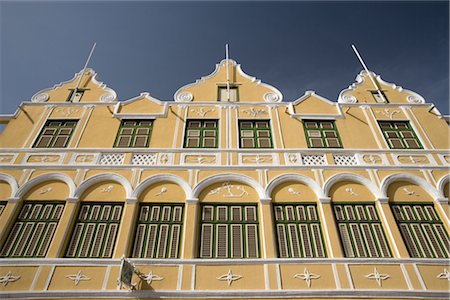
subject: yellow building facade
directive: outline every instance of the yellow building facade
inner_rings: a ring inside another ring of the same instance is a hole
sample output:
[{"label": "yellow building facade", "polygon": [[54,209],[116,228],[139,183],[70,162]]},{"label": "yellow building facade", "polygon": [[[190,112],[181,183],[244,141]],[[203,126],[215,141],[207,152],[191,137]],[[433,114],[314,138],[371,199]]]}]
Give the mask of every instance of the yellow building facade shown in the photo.
[{"label": "yellow building facade", "polygon": [[[346,299],[367,298],[378,299],[411,298],[444,299],[449,297],[450,270],[449,263],[449,126],[435,107],[416,93],[385,81],[372,72],[361,72],[354,83],[340,93],[336,103],[309,91],[295,101],[286,101],[278,89],[244,73],[234,60],[223,60],[211,74],[181,88],[174,94],[174,101],[160,101],[147,93],[119,102],[115,92],[97,80],[97,75],[91,68],[80,72],[72,79],[36,93],[29,102],[23,102],[14,114],[0,116],[6,125],[0,136],[0,298],[84,298],[132,298],[143,299],[166,298],[290,298],[315,299],[336,297]],[[136,266],[133,290],[117,284],[123,257]]]}]

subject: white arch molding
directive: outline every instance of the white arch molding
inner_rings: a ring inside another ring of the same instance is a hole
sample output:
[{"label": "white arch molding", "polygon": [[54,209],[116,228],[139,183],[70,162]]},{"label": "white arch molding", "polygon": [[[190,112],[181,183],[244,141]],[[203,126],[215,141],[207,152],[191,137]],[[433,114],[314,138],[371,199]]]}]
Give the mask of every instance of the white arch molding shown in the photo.
[{"label": "white arch molding", "polygon": [[437,189],[424,179],[412,174],[404,173],[397,173],[388,176],[384,179],[381,185],[381,192],[383,197],[387,198],[387,192],[390,185],[391,184],[398,181],[405,181],[416,184],[421,187],[425,189],[435,200],[440,201],[444,201]]},{"label": "white arch molding", "polygon": [[167,181],[178,184],[183,190],[184,190],[186,199],[190,199],[192,196],[192,190],[188,183],[183,179],[177,176],[170,174],[162,174],[160,175],[155,175],[150,177],[146,179],[140,183],[139,184],[134,191],[130,199],[131,200],[137,200],[144,190],[151,185],[158,182]]},{"label": "white arch molding", "polygon": [[12,175],[4,174],[0,173],[0,181],[2,181],[6,182],[10,185],[11,191],[10,198],[14,198],[18,190],[18,186],[17,182],[14,177],[10,176]]},{"label": "white arch molding", "polygon": [[48,181],[54,180],[61,181],[67,184],[69,188],[69,192],[68,199],[73,198],[73,197],[75,193],[76,187],[72,179],[67,175],[60,173],[49,173],[47,174],[43,174],[36,177],[32,179],[19,188],[14,196],[17,200],[21,199],[30,189],[39,184],[43,182]]},{"label": "white arch molding", "polygon": [[290,181],[298,182],[303,183],[312,189],[316,195],[319,200],[327,198],[323,191],[317,182],[310,178],[302,175],[296,174],[283,174],[275,178],[267,185],[265,193],[265,198],[271,199],[271,195],[273,191],[279,184]]},{"label": "white arch molding", "polygon": [[[447,174],[440,179],[438,183],[438,192],[440,193],[440,197],[443,199],[446,199],[444,192],[444,188],[447,183],[449,183],[450,179],[450,175],[448,174]],[[448,199],[447,200],[448,202]]]},{"label": "white arch molding", "polygon": [[192,192],[192,198],[187,200],[193,201],[197,201],[200,194],[205,188],[215,183],[227,181],[235,181],[247,184],[248,185],[255,189],[258,194],[260,201],[270,201],[270,199],[266,198],[264,190],[260,184],[257,181],[250,177],[245,175],[232,173],[226,173],[224,174],[219,174],[211,176],[203,180],[195,186]]},{"label": "white arch molding", "polygon": [[332,186],[337,183],[340,182],[345,181],[349,181],[359,183],[367,187],[372,193],[375,197],[377,199],[382,199],[386,198],[377,186],[372,182],[368,179],[359,175],[351,173],[340,173],[335,175],[334,175],[327,180],[324,185],[324,194],[328,197],[329,197],[329,193]]},{"label": "white arch molding", "polygon": [[95,184],[105,181],[113,181],[118,183],[122,185],[126,192],[126,199],[124,200],[132,199],[133,190],[131,185],[127,179],[121,175],[113,173],[103,173],[105,174],[100,174],[89,178],[81,183],[76,190],[73,197],[73,201],[78,201],[81,196],[87,189]]}]

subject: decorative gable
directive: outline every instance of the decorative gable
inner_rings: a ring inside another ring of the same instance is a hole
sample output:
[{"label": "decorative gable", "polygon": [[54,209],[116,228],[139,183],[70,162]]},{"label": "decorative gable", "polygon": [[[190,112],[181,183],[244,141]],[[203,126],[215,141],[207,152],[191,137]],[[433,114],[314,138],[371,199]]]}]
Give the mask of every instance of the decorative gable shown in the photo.
[{"label": "decorative gable", "polygon": [[151,119],[159,117],[166,117],[168,110],[168,102],[164,102],[152,97],[149,93],[145,92],[134,98],[124,101],[117,102],[115,106],[113,116],[119,118],[130,118]]},{"label": "decorative gable", "polygon": [[298,99],[289,104],[288,110],[291,117],[310,118],[329,119],[342,118],[343,116],[342,112],[340,108],[336,102],[333,102],[317,94],[313,91],[306,91],[304,95]]},{"label": "decorative gable", "polygon": [[[403,88],[394,84],[383,81],[380,76],[372,72],[367,73],[367,72],[363,70],[356,76],[356,82],[349,86],[348,88],[341,91],[338,98],[338,102],[350,104],[357,103],[361,104],[370,103],[394,103],[421,104],[425,103],[425,99],[420,95],[412,91]],[[377,86],[381,93],[381,96],[375,87],[374,82]]]},{"label": "decorative gable", "polygon": [[117,96],[115,91],[107,87],[104,83],[97,81],[98,75],[93,69],[87,68],[82,75],[83,70],[76,74],[72,79],[55,85],[51,88],[43,89],[32,96],[31,101],[34,102],[82,102],[86,103],[97,102],[104,102],[108,103],[117,101]]},{"label": "decorative gable", "polygon": [[[273,86],[263,83],[254,77],[248,75],[243,72],[240,65],[233,60],[230,59],[222,61],[216,65],[216,69],[210,75],[203,77],[195,82],[184,86],[177,90],[174,96],[175,102],[240,102],[246,103],[265,102],[270,103],[281,102],[283,97],[280,91]],[[228,82],[230,89],[227,89]]]}]

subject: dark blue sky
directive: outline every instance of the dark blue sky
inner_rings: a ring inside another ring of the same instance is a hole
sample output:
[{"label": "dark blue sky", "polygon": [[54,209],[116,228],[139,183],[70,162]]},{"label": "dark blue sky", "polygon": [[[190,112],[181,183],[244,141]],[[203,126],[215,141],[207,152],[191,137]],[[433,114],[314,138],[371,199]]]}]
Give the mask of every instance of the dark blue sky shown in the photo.
[{"label": "dark blue sky", "polygon": [[288,101],[296,100],[307,90],[312,90],[335,102],[340,91],[352,83],[361,67],[351,48],[352,42],[356,45],[370,69],[381,75],[383,79],[419,93],[429,102],[435,103],[443,114],[449,113],[449,2],[416,1],[384,2],[363,1],[301,2],[189,2],[130,2],[108,1],[86,2],[57,2],[53,1],[13,2],[1,1],[0,6],[0,64],[0,113],[13,113],[21,101],[28,101],[36,91],[69,79],[82,68],[93,43],[98,43],[90,64],[99,74],[101,80],[116,91],[120,100],[129,99],[146,90],[160,100],[172,100],[174,92],[180,87],[212,72],[215,64],[224,58],[224,44],[229,42],[231,57],[239,62],[245,72],[277,87]]}]

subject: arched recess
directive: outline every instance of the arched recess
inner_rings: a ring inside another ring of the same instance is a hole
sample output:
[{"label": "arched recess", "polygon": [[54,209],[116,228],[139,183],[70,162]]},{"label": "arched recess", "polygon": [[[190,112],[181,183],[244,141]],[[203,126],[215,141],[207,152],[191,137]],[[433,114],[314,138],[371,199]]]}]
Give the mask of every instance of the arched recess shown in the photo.
[{"label": "arched recess", "polygon": [[219,183],[234,182],[238,182],[246,184],[255,190],[260,200],[267,200],[264,190],[260,184],[252,178],[248,176],[240,174],[229,173],[223,174],[214,175],[203,180],[193,189],[192,194],[192,200],[198,201],[200,195],[203,190],[208,187],[214,184]]},{"label": "arched recess", "polygon": [[[284,183],[294,182],[303,184],[313,191],[317,199],[323,199],[326,197],[322,190],[317,182],[310,178],[302,175],[296,174],[285,174],[277,177],[273,179],[268,185],[265,192],[265,198],[272,199],[273,193],[276,192],[279,187]],[[296,188],[287,188],[287,192],[293,196],[302,195],[302,192],[294,189]]]},{"label": "arched recess", "polygon": [[170,190],[166,189],[164,183],[168,182],[173,183],[181,187],[185,194],[184,198],[179,200],[191,199],[192,195],[192,190],[188,183],[183,179],[177,176],[170,174],[163,174],[161,175],[156,175],[148,178],[143,181],[137,186],[132,195],[130,199],[139,199],[143,193],[147,191],[151,186],[156,184],[161,183],[160,190],[155,192],[154,195],[155,197],[159,197],[162,199],[166,198],[166,195],[170,195]]},{"label": "arched recess", "polygon": [[18,189],[18,185],[17,182],[14,177],[11,176],[7,174],[0,174],[0,182],[4,182],[8,184],[10,188],[10,192],[9,195],[3,195],[7,198],[13,198],[16,194]]},{"label": "arched recess", "polygon": [[[78,201],[82,195],[91,187],[99,183],[103,183],[114,182],[120,184],[124,188],[125,192],[125,199],[132,199],[133,190],[128,180],[122,176],[117,174],[111,173],[102,174],[96,175],[84,181],[80,184],[76,190],[73,198]],[[109,186],[104,186],[105,192],[108,192]]]},{"label": "arched recess", "polygon": [[76,187],[72,179],[68,176],[64,174],[58,173],[49,173],[47,174],[43,174],[36,177],[32,179],[18,189],[14,197],[14,198],[21,199],[32,189],[36,186],[42,183],[49,181],[61,181],[67,184],[69,191],[67,199],[73,198],[75,193]]},{"label": "arched recess", "polygon": [[450,188],[449,183],[450,185],[450,175],[446,175],[441,178],[438,183],[438,190],[441,195],[441,197],[449,199]]},{"label": "arched recess", "polygon": [[[425,180],[415,175],[406,173],[396,173],[398,174],[393,174],[386,177],[383,181],[381,185],[381,191],[383,199],[388,197],[388,189],[391,184],[395,182],[407,182],[415,184],[422,188],[435,200],[440,200],[441,197],[437,189],[435,188],[429,183]],[[407,191],[404,192],[408,193]]]},{"label": "arched recess", "polygon": [[385,198],[381,192],[374,183],[373,183],[369,180],[368,179],[356,174],[350,173],[340,173],[333,176],[326,181],[324,185],[324,194],[328,197],[330,196],[330,192],[332,187],[337,183],[339,182],[343,182],[347,181],[359,183],[369,189],[371,193],[375,196],[376,199]]}]

